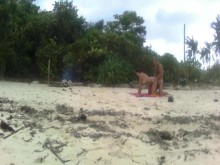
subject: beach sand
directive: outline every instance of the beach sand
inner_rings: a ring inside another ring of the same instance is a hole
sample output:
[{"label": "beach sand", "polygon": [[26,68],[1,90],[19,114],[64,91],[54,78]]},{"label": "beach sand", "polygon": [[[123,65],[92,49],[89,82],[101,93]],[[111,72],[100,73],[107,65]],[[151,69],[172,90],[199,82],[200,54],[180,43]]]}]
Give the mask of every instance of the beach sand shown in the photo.
[{"label": "beach sand", "polygon": [[164,97],[136,97],[129,94],[137,92],[137,89],[129,88],[111,88],[92,86],[50,87],[46,84],[0,81],[0,111],[1,121],[3,121],[17,132],[11,132],[0,128],[0,165],[32,165],[36,164],[53,165],[91,165],[96,164],[105,165],[131,165],[135,164],[148,165],[190,165],[194,164],[199,165],[220,165],[220,91],[218,87],[213,87],[208,89],[180,90],[166,89],[164,90],[174,97],[174,102],[168,102],[168,96]]}]

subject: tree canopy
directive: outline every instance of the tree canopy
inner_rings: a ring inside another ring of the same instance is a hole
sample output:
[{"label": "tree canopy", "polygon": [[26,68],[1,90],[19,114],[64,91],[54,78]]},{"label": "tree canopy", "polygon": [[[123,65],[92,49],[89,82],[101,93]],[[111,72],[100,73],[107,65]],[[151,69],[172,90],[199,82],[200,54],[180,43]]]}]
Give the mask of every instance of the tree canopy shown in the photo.
[{"label": "tree canopy", "polygon": [[[52,80],[60,80],[65,69],[71,68],[74,76],[72,80],[89,81],[107,84],[127,83],[135,78],[134,71],[135,67],[141,67],[148,75],[153,75],[152,58],[160,55],[154,51],[148,46],[143,46],[147,37],[147,30],[144,24],[144,19],[134,11],[125,11],[120,14],[115,14],[112,21],[105,22],[103,19],[96,22],[87,22],[84,17],[78,15],[78,10],[73,1],[63,0],[55,2],[53,10],[49,11],[41,10],[40,7],[34,4],[34,0],[0,0],[0,77],[34,78],[43,79],[47,78],[47,68],[48,60],[51,60],[51,72]],[[189,67],[199,68],[197,54],[200,53],[205,62],[210,62],[211,56],[213,56],[212,50],[215,50],[216,54],[220,55],[220,18],[218,15],[215,22],[210,25],[215,31],[214,41],[211,43],[207,43],[205,47],[198,51],[198,42],[192,38],[186,38],[188,59],[185,65],[185,75],[190,76],[192,69]],[[160,59],[166,74],[165,81],[170,82],[183,73],[181,65],[172,54],[166,53]],[[190,72],[187,72],[187,67]]]}]

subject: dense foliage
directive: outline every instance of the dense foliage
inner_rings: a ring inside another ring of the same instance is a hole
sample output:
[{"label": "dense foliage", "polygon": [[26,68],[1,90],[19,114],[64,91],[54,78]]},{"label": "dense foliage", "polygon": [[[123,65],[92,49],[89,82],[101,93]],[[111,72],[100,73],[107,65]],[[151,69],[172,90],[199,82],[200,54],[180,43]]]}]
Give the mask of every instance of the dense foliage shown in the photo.
[{"label": "dense foliage", "polygon": [[110,85],[114,84],[118,84],[127,82],[131,81],[132,75],[134,75],[134,69],[131,63],[130,62],[118,57],[114,56],[110,56],[99,66],[98,71],[98,77],[97,79],[99,83],[104,84]]},{"label": "dense foliage", "polygon": [[[164,67],[165,74],[164,78],[166,82],[176,82],[179,77],[184,77],[191,81],[195,79],[204,79],[204,75],[212,74],[219,64],[217,64],[205,72],[201,71],[201,66],[196,58],[197,54],[201,54],[201,58],[205,63],[210,62],[213,49],[218,56],[220,54],[219,50],[220,37],[219,33],[220,25],[219,15],[216,19],[216,21],[211,24],[216,33],[213,43],[207,43],[205,48],[198,50],[198,42],[188,37],[186,40],[188,57],[187,61],[179,63],[173,55],[168,53],[160,56],[149,47],[144,45],[147,32],[143,18],[139,16],[133,11],[126,11],[121,14],[114,15],[112,21],[106,22],[103,20],[88,23],[83,17],[78,15],[77,7],[73,5],[73,1],[63,1],[55,2],[54,7],[52,11],[43,11],[32,2],[35,0],[0,0],[0,77],[27,78],[31,78],[46,79],[48,72],[48,62],[50,59],[51,69],[50,71],[52,80],[60,80],[66,68],[70,68],[72,74],[72,80],[77,81],[88,81],[111,85],[121,83],[127,83],[136,78],[134,74],[134,69],[138,67],[142,68],[146,73],[152,76],[154,73],[152,63],[153,57],[159,57]],[[211,78],[217,80],[217,76]]]}]

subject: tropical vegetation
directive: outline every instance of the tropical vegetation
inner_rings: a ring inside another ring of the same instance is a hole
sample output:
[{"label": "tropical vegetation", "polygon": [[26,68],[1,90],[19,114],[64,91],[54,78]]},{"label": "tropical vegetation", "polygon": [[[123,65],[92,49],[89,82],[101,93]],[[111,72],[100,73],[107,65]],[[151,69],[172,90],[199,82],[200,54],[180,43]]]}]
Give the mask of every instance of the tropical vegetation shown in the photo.
[{"label": "tropical vegetation", "polygon": [[[134,11],[125,11],[120,14],[115,14],[112,21],[105,22],[103,19],[96,22],[87,22],[84,17],[78,15],[78,10],[72,1],[58,1],[54,3],[54,7],[52,11],[41,10],[40,7],[34,4],[34,0],[0,0],[0,78],[10,78],[47,79],[48,69],[48,61],[50,61],[50,76],[53,81],[60,80],[66,68],[72,69],[72,81],[86,81],[110,85],[122,83],[127,83],[135,79],[134,68],[139,67],[150,75],[154,74],[152,63],[152,59],[155,57],[159,58],[164,67],[165,75],[165,81],[175,83],[180,76],[192,82],[196,79],[199,81],[206,81],[207,79],[220,82],[220,78],[218,58],[220,54],[220,16],[217,16],[215,21],[211,23],[211,27],[215,32],[214,38],[212,43],[206,43],[204,48],[199,49],[199,44],[194,38],[187,37],[185,42],[187,46],[187,60],[179,62],[173,54],[167,53],[160,55],[156,52],[152,50],[150,46],[144,46],[147,30],[144,24],[144,19]],[[216,61],[214,65],[209,64],[212,60]],[[208,68],[201,69],[206,63]]]}]

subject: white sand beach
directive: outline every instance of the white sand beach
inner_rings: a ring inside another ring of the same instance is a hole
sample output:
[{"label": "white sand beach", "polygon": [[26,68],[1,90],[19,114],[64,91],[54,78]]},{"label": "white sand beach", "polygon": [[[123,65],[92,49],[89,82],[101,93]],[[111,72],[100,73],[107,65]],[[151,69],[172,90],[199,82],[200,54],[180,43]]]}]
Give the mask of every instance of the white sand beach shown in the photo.
[{"label": "white sand beach", "polygon": [[168,97],[136,97],[129,94],[137,91],[137,89],[129,88],[111,88],[92,86],[50,87],[46,84],[0,81],[0,111],[1,121],[3,121],[13,128],[16,132],[11,132],[0,128],[0,165],[32,165],[36,164],[51,165],[91,165],[95,164],[102,165],[134,165],[132,164],[150,165],[220,165],[220,91],[218,87],[214,87],[207,89],[180,90],[166,89],[164,90],[174,97],[174,102],[168,102]]}]

